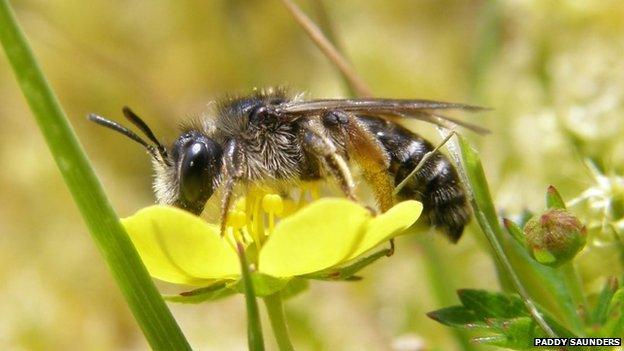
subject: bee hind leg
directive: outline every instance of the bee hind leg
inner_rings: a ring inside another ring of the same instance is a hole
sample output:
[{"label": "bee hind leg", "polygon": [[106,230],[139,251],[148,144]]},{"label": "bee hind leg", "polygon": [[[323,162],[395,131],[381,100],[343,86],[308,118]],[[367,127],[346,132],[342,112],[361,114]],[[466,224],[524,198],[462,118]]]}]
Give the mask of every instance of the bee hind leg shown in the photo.
[{"label": "bee hind leg", "polygon": [[[338,138],[343,139],[348,153],[360,168],[364,179],[371,187],[375,195],[377,203],[383,213],[393,206],[395,202],[393,195],[393,191],[394,187],[393,180],[388,171],[390,161],[390,157],[372,132],[369,131],[358,119],[356,115],[342,111],[334,110],[326,113],[323,117],[323,124],[328,131]],[[390,245],[387,256],[393,255],[395,248],[394,239],[390,239],[389,243]]]},{"label": "bee hind leg", "polygon": [[376,138],[358,119],[356,115],[342,111],[333,110],[326,113],[323,117],[323,123],[327,131],[332,134],[335,138],[343,141],[348,154],[358,166],[362,173],[363,179],[372,187],[378,206],[383,213],[394,205],[393,188],[393,180],[388,171],[390,160],[389,156],[381,144]]},{"label": "bee hind leg", "polygon": [[357,197],[355,194],[355,186],[351,172],[344,158],[338,152],[336,147],[332,141],[324,135],[322,127],[311,121],[308,121],[303,124],[302,143],[305,149],[312,154],[317,156],[325,167],[338,182],[343,193],[351,200],[357,201]]}]

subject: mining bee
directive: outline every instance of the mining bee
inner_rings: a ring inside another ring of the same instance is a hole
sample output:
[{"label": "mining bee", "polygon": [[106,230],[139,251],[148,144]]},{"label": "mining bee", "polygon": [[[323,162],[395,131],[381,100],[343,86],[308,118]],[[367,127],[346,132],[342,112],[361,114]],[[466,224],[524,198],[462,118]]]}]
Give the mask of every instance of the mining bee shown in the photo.
[{"label": "mining bee", "polygon": [[[89,115],[90,120],[120,133],[143,145],[151,156],[155,173],[153,188],[158,203],[176,206],[198,215],[202,212],[207,201],[218,188],[222,191],[221,208],[221,228],[223,233],[236,184],[294,184],[329,178],[335,180],[346,197],[356,200],[355,183],[352,170],[357,169],[363,180],[371,186],[380,211],[386,211],[399,199],[414,199],[423,203],[425,221],[447,235],[455,243],[460,237],[471,216],[467,195],[452,163],[429,142],[394,121],[392,117],[412,117],[435,123],[445,119],[478,132],[486,132],[483,128],[439,115],[440,111],[456,109],[476,112],[479,107],[462,104],[423,100],[377,99],[335,99],[305,100],[298,96],[291,96],[283,89],[267,89],[248,96],[226,98],[216,102],[210,115],[189,121],[181,126],[181,133],[170,147],[164,147],[144,121],[125,106],[123,115],[146,135],[152,144],[120,124],[94,114]],[[430,150],[430,156],[395,195],[393,191],[396,185],[403,181]]]}]

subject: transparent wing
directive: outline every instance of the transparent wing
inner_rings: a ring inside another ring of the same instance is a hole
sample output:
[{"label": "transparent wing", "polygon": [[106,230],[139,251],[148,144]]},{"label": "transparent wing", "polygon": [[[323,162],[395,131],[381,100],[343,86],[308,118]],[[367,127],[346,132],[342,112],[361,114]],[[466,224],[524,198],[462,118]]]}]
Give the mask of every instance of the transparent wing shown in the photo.
[{"label": "transparent wing", "polygon": [[356,114],[363,114],[414,118],[445,127],[449,127],[441,120],[446,120],[474,131],[480,134],[488,134],[489,130],[480,126],[442,115],[437,112],[448,110],[461,110],[471,112],[483,111],[488,109],[482,107],[457,103],[452,103],[428,100],[390,99],[384,99],[371,98],[367,99],[321,99],[317,100],[289,102],[275,106],[273,112],[282,115],[290,115],[294,117],[312,115],[316,115],[333,110],[339,110]]}]

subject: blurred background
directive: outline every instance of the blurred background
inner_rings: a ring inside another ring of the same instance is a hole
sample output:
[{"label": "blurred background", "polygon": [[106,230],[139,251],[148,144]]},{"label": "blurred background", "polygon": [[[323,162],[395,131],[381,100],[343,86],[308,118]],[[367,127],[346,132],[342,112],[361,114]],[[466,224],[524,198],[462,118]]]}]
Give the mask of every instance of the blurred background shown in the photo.
[{"label": "blurred background", "polygon": [[[297,0],[307,13],[332,28],[340,46],[378,97],[423,98],[478,104],[494,108],[492,112],[458,116],[493,130],[486,138],[468,134],[480,152],[498,210],[511,216],[525,209],[542,210],[545,187],[555,184],[565,199],[573,199],[589,189],[618,195],[624,162],[624,64],[624,2],[617,0],[516,0],[496,1],[458,0],[333,1]],[[65,1],[17,0],[12,3],[35,52],[70,119],[120,217],[152,203],[150,163],[144,151],[131,141],[85,121],[90,111],[121,121],[121,106],[131,105],[163,139],[173,141],[179,121],[202,111],[207,103],[225,93],[245,93],[256,87],[284,85],[313,97],[346,97],[348,92],[337,71],[312,43],[278,0],[166,1]],[[0,348],[4,350],[142,350],[148,348],[83,223],[27,107],[4,55],[0,59],[0,161]],[[480,229],[472,223],[457,246],[434,234],[399,238],[397,253],[363,271],[364,280],[356,283],[313,283],[309,290],[285,303],[295,346],[301,350],[452,350],[460,348],[450,330],[425,317],[425,313],[445,306],[434,286],[453,298],[456,288],[498,289],[495,271]],[[242,295],[206,305],[169,305],[192,345],[199,350],[244,350],[246,346],[245,315]],[[623,273],[614,244],[605,239],[583,251],[581,271],[588,292],[597,292],[605,276]],[[588,202],[575,209],[587,222],[599,220],[600,202]],[[408,126],[435,141],[440,140],[432,126],[413,121]],[[275,349],[273,338],[265,321],[267,348]],[[588,158],[596,165],[594,172],[586,166]],[[173,287],[158,283],[164,292]]]}]

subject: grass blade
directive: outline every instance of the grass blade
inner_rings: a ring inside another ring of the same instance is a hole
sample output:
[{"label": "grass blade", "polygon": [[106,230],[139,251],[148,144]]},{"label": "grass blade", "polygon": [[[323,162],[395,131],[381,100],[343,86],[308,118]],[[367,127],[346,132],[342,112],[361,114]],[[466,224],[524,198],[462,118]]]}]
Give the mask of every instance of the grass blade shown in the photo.
[{"label": "grass blade", "polygon": [[284,5],[292,15],[294,19],[298,22],[312,40],[323,53],[339,70],[353,91],[360,97],[369,97],[373,96],[371,90],[352,67],[348,60],[344,57],[332,42],[328,39],[317,25],[291,0],[281,0]]},{"label": "grass blade", "polygon": [[20,86],[59,169],[82,215],[97,246],[109,267],[133,314],[152,348],[156,350],[190,350],[188,343],[153,283],[115,213],[104,194],[103,190],[56,97],[49,86],[34,56],[7,0],[0,0],[0,40]]}]

